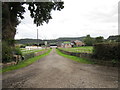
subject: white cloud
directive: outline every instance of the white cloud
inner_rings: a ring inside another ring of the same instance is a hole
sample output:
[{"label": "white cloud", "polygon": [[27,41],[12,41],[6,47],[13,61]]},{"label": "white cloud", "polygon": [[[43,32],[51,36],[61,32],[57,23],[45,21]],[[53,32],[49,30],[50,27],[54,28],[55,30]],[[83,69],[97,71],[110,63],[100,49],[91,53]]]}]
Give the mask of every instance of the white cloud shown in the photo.
[{"label": "white cloud", "polygon": [[[85,36],[88,34],[95,37],[96,36],[103,36],[106,38],[110,35],[114,35],[118,34],[118,1],[120,0],[81,0],[71,1],[65,0],[64,6],[65,6],[63,10],[59,11],[52,11],[52,15],[53,19],[50,20],[48,24],[44,24],[43,26],[38,27],[39,31],[39,38],[42,39],[52,39],[62,37],[75,37]],[[30,18],[29,13],[28,11],[25,15],[25,19],[22,22],[17,28],[18,29],[18,33],[15,38],[17,39],[24,38],[36,38],[36,25],[33,24],[33,20]]]}]

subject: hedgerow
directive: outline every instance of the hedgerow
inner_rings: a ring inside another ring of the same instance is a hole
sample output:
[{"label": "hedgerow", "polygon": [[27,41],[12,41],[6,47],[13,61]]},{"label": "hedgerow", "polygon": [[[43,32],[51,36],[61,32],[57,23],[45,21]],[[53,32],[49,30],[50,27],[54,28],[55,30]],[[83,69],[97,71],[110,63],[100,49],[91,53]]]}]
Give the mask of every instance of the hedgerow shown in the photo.
[{"label": "hedgerow", "polygon": [[107,60],[120,60],[120,49],[119,51],[120,47],[120,43],[98,43],[100,44],[95,44],[93,50],[93,57],[98,59]]}]

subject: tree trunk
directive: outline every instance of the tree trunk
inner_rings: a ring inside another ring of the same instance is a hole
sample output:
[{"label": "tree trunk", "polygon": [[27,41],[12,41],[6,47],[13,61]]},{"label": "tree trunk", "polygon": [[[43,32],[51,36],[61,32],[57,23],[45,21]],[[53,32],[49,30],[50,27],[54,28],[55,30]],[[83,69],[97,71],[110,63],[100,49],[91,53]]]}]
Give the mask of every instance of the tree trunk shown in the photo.
[{"label": "tree trunk", "polygon": [[3,14],[2,19],[2,39],[3,41],[7,41],[11,42],[11,45],[14,45],[14,43],[10,41],[13,41],[16,33],[16,29],[14,24],[11,20],[11,15],[10,17],[11,14],[9,6],[9,3],[2,3],[3,7],[2,5],[3,12],[2,16]]}]

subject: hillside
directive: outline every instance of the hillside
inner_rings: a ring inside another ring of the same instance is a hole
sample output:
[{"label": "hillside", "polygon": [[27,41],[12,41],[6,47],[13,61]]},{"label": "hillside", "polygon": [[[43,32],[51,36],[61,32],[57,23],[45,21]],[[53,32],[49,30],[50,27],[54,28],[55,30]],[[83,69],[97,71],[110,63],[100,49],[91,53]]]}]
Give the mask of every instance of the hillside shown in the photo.
[{"label": "hillside", "polygon": [[62,38],[58,38],[57,41],[68,41],[77,40],[84,41],[82,40],[86,37],[60,37]]},{"label": "hillside", "polygon": [[[38,43],[41,44],[42,44],[46,41],[49,43],[58,43],[66,41],[78,40],[83,41],[83,39],[86,37],[61,37],[61,38],[49,40],[44,40],[38,39]],[[37,39],[19,39],[21,40],[16,40],[16,43],[19,44],[32,44],[35,43],[33,44],[37,43]]]}]

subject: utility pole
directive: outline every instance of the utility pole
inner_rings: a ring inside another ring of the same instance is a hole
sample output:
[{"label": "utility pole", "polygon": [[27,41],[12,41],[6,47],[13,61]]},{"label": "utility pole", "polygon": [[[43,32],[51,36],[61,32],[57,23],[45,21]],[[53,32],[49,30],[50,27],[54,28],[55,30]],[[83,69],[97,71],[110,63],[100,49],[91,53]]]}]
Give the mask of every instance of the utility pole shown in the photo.
[{"label": "utility pole", "polygon": [[37,30],[37,48],[39,44],[38,41],[38,28]]}]

